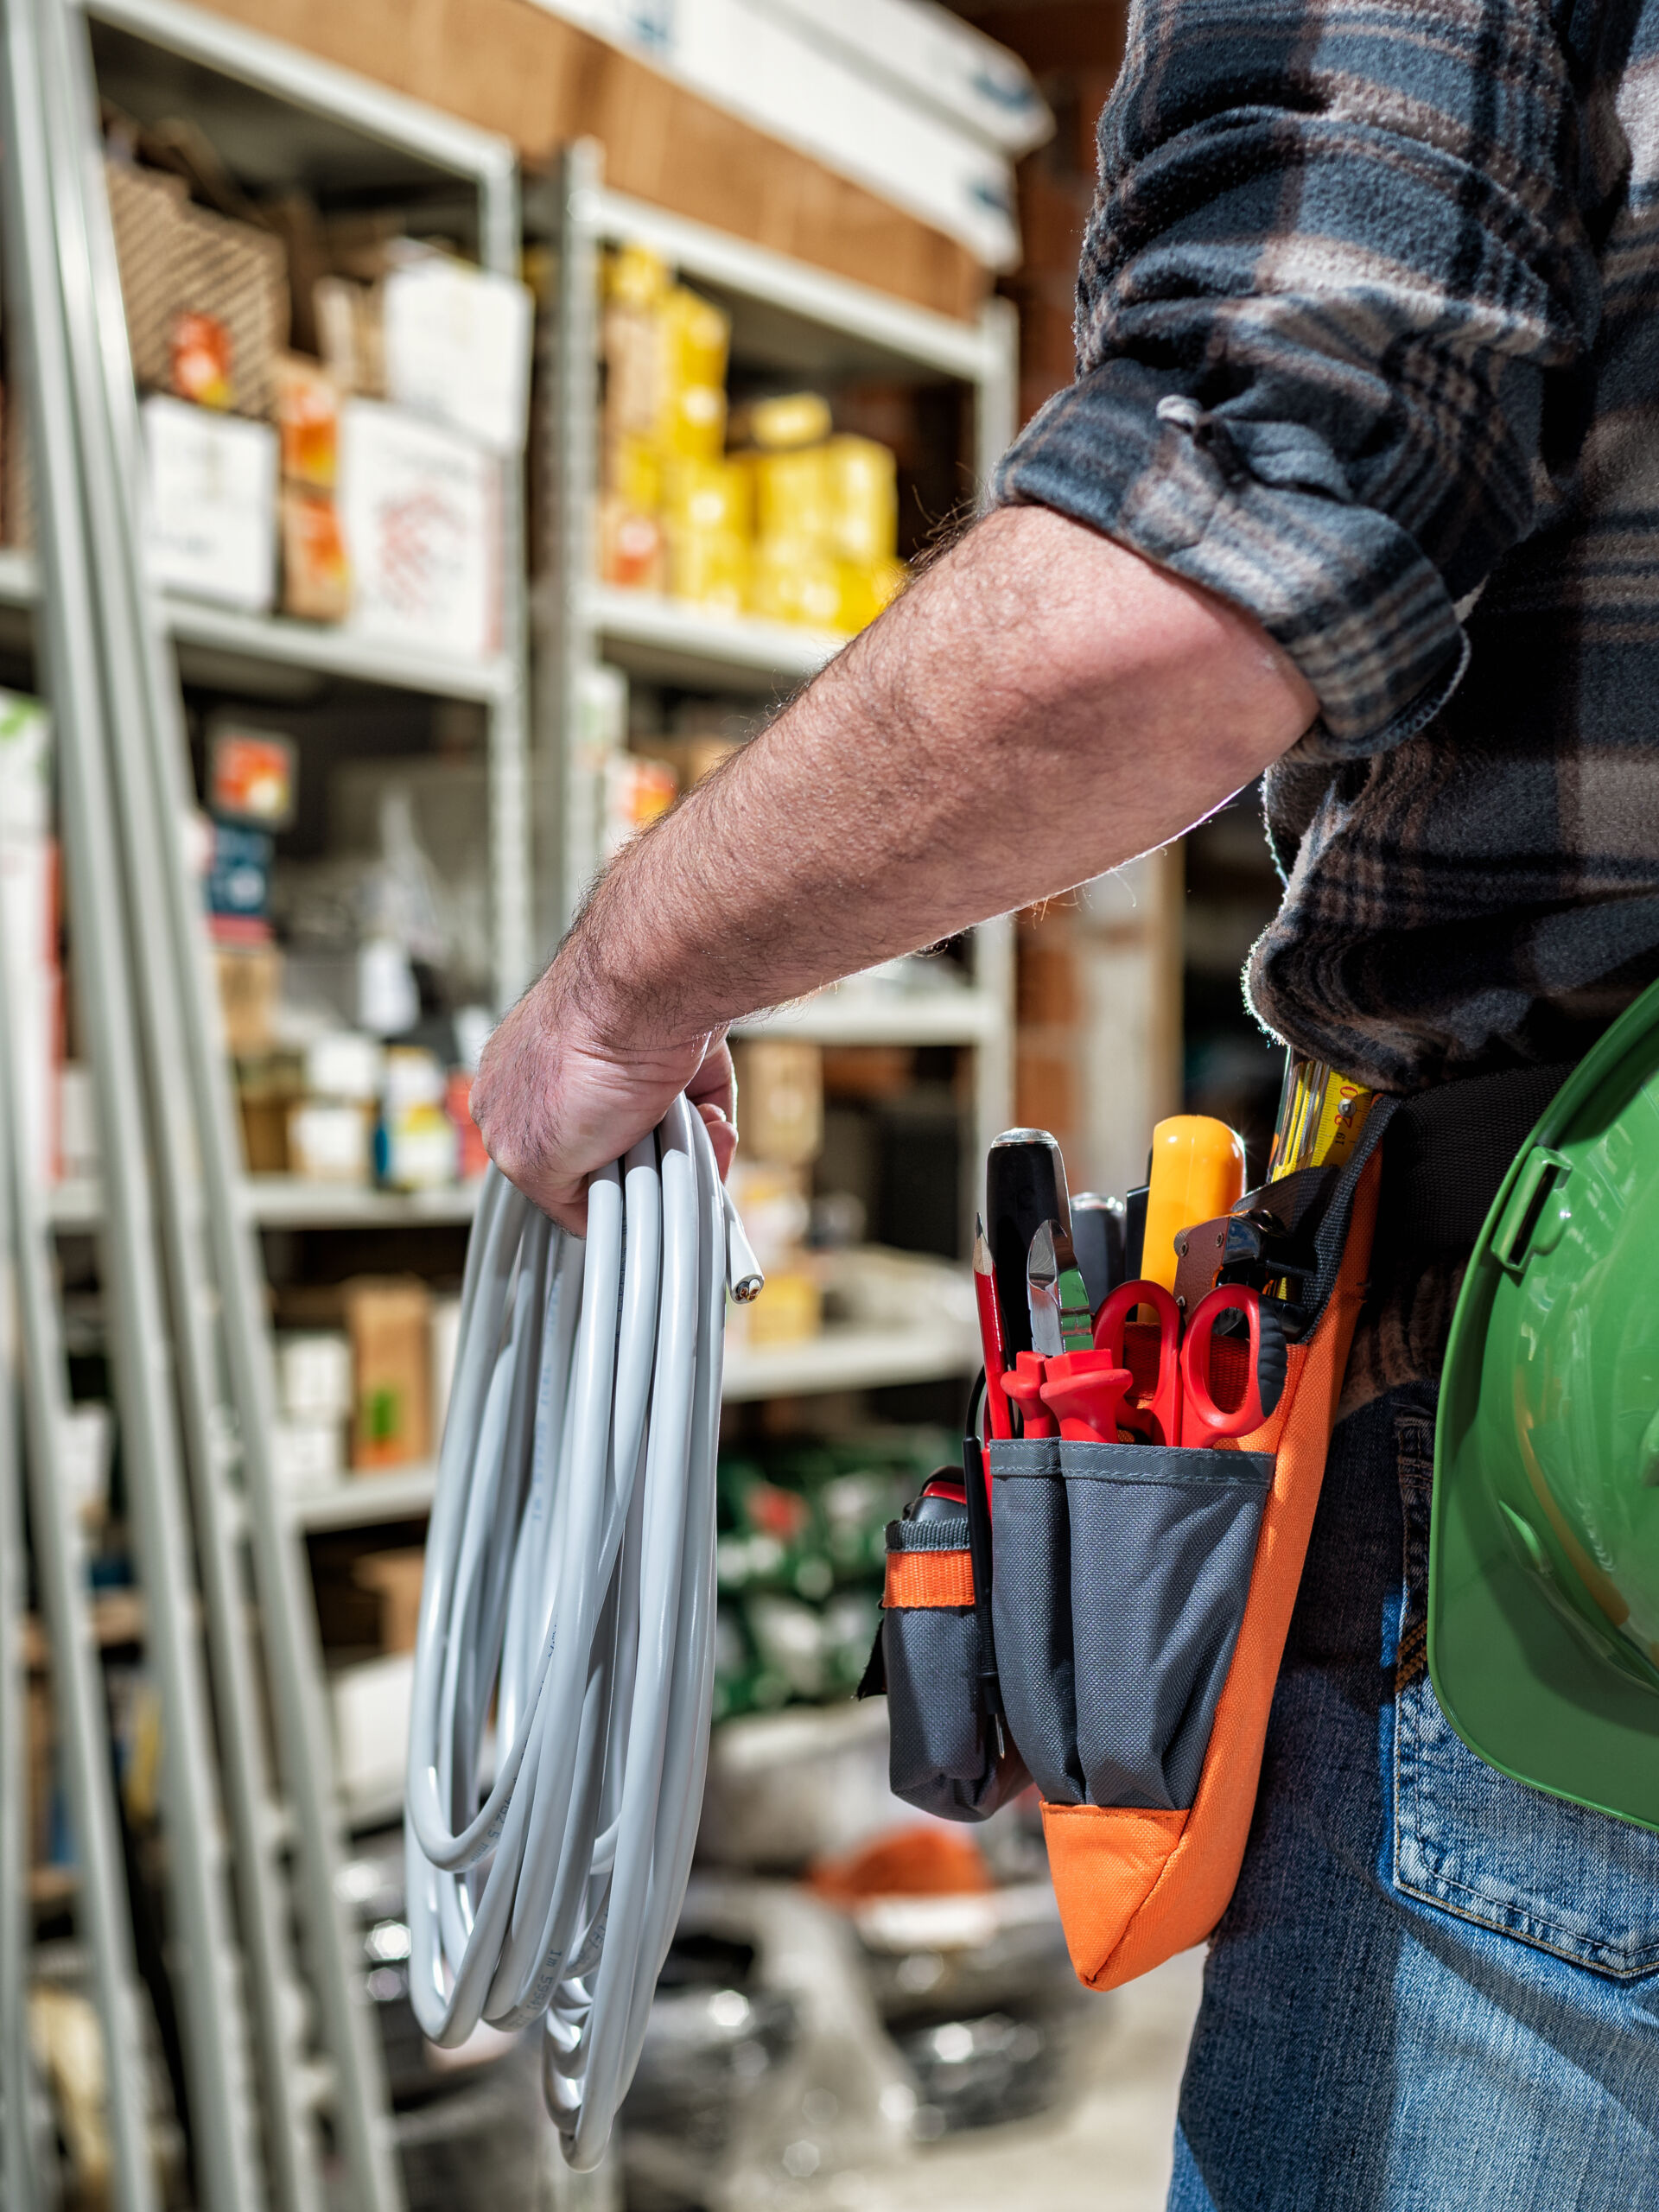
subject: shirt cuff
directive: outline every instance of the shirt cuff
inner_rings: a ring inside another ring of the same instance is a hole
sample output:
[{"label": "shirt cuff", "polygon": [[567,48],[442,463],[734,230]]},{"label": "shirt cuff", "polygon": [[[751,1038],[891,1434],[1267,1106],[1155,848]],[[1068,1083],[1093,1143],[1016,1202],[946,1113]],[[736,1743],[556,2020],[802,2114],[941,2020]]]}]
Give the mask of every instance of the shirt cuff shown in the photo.
[{"label": "shirt cuff", "polygon": [[1154,562],[1233,601],[1254,615],[1296,664],[1320,703],[1321,715],[1290,756],[1340,761],[1385,751],[1421,728],[1452,696],[1468,661],[1468,644],[1440,574],[1409,533],[1382,512],[1354,501],[1338,456],[1316,430],[1299,423],[1252,419],[1236,400],[1209,411],[1145,364],[1115,357],[1046,404],[1003,457],[993,488],[995,504],[1041,504],[1094,527]]}]

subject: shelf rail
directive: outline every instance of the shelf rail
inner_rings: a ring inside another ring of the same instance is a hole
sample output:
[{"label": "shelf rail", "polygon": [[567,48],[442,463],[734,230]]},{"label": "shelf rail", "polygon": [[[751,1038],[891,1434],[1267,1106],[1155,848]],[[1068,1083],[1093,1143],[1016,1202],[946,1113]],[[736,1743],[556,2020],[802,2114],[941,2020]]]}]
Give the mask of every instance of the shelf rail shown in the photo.
[{"label": "shelf rail", "polygon": [[[212,2212],[265,2202],[203,1655],[194,1629],[194,1582],[140,1097],[143,1064],[125,959],[130,918],[121,912],[119,844],[109,781],[108,697],[96,601],[84,421],[92,269],[85,242],[85,156],[66,19],[57,0],[7,0],[7,240],[29,376],[41,493],[45,660],[55,714],[67,887],[111,1197],[105,1245],[116,1296],[115,1368],[138,1561],[156,1623],[149,1648],[165,1716],[162,1780],[173,1938],[186,1965],[176,1987],[200,2198]],[[146,2205],[153,2195],[135,2083],[127,2082],[116,2181],[124,2204]],[[105,2012],[111,2060],[124,2031],[120,1989],[106,1993]],[[78,1624],[71,1617],[58,1650],[73,1652]],[[92,1897],[103,1885],[94,1864]]]}]

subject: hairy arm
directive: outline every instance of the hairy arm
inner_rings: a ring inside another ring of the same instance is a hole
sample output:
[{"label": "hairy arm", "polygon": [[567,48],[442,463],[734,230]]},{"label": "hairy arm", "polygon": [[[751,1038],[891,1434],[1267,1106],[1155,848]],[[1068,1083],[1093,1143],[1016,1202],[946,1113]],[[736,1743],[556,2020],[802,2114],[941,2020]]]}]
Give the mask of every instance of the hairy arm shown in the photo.
[{"label": "hairy arm", "polygon": [[652,1126],[682,1089],[703,1109],[724,1168],[734,1141],[726,1027],[734,1020],[1079,882],[1178,835],[1275,760],[1313,720],[1317,704],[1303,677],[1252,618],[1086,527],[1041,507],[1014,507],[983,520],[830,665],[781,717],[612,865],[552,964],[494,1033],[474,1089],[474,1110],[491,1154],[510,1179],[559,1221],[582,1225],[587,1178]]}]

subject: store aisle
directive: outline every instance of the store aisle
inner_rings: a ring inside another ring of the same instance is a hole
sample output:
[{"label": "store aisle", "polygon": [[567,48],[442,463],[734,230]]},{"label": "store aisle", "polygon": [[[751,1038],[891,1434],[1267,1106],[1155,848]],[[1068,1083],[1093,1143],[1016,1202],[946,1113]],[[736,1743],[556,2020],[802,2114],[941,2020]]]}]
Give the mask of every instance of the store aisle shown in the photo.
[{"label": "store aisle", "polygon": [[899,2181],[871,2196],[872,2212],[933,2212],[942,2203],[958,2212],[1003,2212],[1010,2205],[1041,2202],[1046,2212],[1160,2212],[1169,2182],[1173,2126],[1180,2074],[1199,1998],[1204,1955],[1198,1948],[1100,2003],[1098,2024],[1090,2026],[1077,2057],[1084,2078],[1092,2084],[1066,2117],[956,2136],[921,2157]]}]

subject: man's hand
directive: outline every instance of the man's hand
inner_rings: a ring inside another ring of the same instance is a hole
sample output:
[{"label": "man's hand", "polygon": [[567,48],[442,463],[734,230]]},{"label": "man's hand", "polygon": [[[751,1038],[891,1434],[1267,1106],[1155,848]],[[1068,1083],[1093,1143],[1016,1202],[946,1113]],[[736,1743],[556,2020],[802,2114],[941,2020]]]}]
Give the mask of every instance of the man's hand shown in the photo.
[{"label": "man's hand", "polygon": [[547,988],[559,972],[556,967],[508,1014],[486,1046],[471,1094],[471,1111],[492,1158],[510,1180],[561,1226],[585,1235],[588,1179],[659,1122],[677,1094],[685,1091],[708,1126],[721,1176],[726,1176],[737,1144],[733,1065],[723,1028],[680,1046],[632,1053],[608,1048],[594,1038],[566,994]]},{"label": "man's hand", "polygon": [[1032,901],[1053,896],[1179,834],[1251,780],[1309,726],[1318,705],[1301,674],[1252,618],[1081,524],[1039,507],[998,511],[976,527],[834,661],[781,717],[626,849],[601,880],[556,959],[491,1039],[474,1093],[474,1110],[491,1154],[514,1183],[563,1224],[580,1225],[588,1178],[654,1126],[677,1090],[687,1087],[712,1128],[723,1171],[735,1141],[727,1028],[734,1020]]}]

